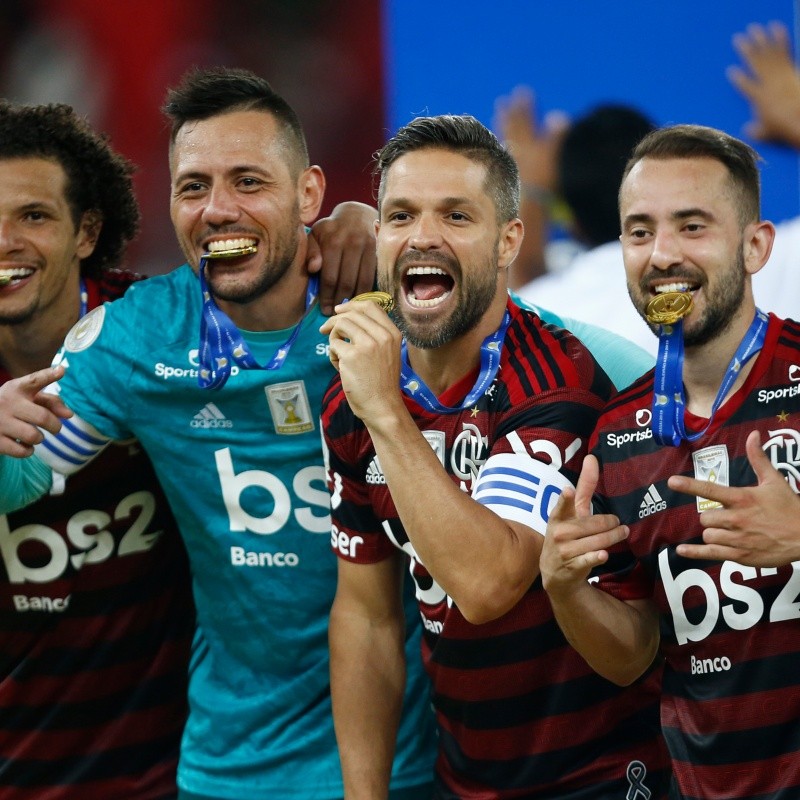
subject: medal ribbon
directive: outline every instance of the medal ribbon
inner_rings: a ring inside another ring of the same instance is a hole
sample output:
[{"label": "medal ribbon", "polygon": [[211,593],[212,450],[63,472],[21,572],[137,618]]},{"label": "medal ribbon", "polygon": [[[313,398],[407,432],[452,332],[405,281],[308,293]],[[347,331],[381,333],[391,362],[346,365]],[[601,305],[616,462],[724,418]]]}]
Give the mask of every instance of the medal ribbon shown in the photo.
[{"label": "medal ribbon", "polygon": [[80,281],[80,295],[79,318],[83,318],[86,314],[88,309],[88,291],[84,280],[81,276]]},{"label": "medal ribbon", "polygon": [[254,369],[277,370],[282,366],[299,334],[303,322],[317,297],[319,284],[319,275],[313,275],[309,279],[303,316],[293,329],[287,340],[278,348],[266,364],[260,366],[234,323],[217,305],[208,288],[205,274],[206,260],[204,256],[200,262],[199,277],[203,300],[203,305],[200,329],[199,368],[198,381],[201,388],[218,389],[224,385],[230,376],[233,362],[242,369]]},{"label": "medal ribbon", "polygon": [[481,357],[479,374],[475,384],[461,404],[453,407],[443,405],[411,367],[408,360],[407,342],[403,340],[401,348],[401,372],[400,389],[408,396],[435,413],[444,414],[457,412],[471,406],[482,396],[493,381],[499,368],[503,342],[508,327],[511,321],[511,316],[507,308],[501,324],[496,331],[485,338],[481,346]]},{"label": "medal ribbon", "polygon": [[695,441],[707,431],[732,384],[736,379],[743,365],[762,349],[769,317],[757,308],[754,318],[728,366],[714,402],[708,422],[702,430],[688,435],[685,426],[685,395],[682,377],[684,356],[683,321],[661,326],[654,379],[654,388],[652,408],[652,426],[654,439],[661,445],[678,446],[682,440]]}]

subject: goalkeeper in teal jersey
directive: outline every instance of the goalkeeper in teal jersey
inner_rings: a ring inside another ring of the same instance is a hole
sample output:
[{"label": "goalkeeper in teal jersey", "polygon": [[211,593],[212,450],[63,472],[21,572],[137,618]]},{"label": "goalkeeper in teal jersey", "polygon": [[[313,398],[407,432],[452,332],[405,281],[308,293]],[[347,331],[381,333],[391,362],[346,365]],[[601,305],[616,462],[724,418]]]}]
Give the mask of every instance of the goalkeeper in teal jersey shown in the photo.
[{"label": "goalkeeper in teal jersey", "polygon": [[[7,413],[19,412],[13,426],[0,419],[0,452],[22,457],[43,438],[34,425],[50,432],[33,458],[0,460],[0,513],[28,502],[50,488],[53,473],[70,475],[111,441],[136,437],[149,454],[179,522],[191,561],[198,625],[190,677],[190,716],[184,734],[178,778],[182,798],[239,800],[248,797],[334,800],[344,795],[333,729],[330,697],[327,622],[336,582],[336,559],[330,551],[331,530],[318,416],[325,388],[332,376],[315,281],[305,270],[306,225],[315,219],[322,201],[324,178],[318,167],[310,166],[300,125],[291,108],[260,79],[245,71],[216,69],[191,73],[169,96],[166,111],[173,125],[170,153],[172,222],[189,264],[131,288],[123,299],[88,314],[67,336],[58,367],[4,386]],[[435,744],[427,685],[419,655],[420,624],[412,598],[405,598],[410,615],[407,630],[408,675],[389,796],[411,800],[430,797]],[[58,430],[64,411],[53,397],[36,391],[67,369],[57,388],[74,415]],[[136,536],[152,535],[146,506],[127,509]],[[614,336],[597,344],[600,349],[619,346]]]}]

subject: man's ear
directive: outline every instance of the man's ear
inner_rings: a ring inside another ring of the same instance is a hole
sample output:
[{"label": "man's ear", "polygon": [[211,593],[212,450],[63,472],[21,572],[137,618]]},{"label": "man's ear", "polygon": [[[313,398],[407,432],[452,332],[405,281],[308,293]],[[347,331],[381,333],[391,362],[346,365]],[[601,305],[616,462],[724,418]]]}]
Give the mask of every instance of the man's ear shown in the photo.
[{"label": "man's ear", "polygon": [[503,225],[500,234],[498,246],[498,267],[504,269],[511,265],[517,256],[521,247],[524,235],[524,227],[522,221],[518,218],[514,218]]},{"label": "man's ear", "polygon": [[102,215],[98,210],[91,209],[84,212],[79,223],[76,238],[76,252],[79,259],[82,260],[89,257],[94,251],[98,241],[103,224]]},{"label": "man's ear", "polygon": [[743,240],[743,254],[746,271],[752,275],[759,271],[769,259],[774,242],[776,232],[773,223],[766,221],[752,223],[745,228]]},{"label": "man's ear", "polygon": [[318,217],[325,193],[326,183],[324,174],[319,166],[313,165],[303,170],[298,179],[298,187],[300,218],[305,225],[310,226]]}]

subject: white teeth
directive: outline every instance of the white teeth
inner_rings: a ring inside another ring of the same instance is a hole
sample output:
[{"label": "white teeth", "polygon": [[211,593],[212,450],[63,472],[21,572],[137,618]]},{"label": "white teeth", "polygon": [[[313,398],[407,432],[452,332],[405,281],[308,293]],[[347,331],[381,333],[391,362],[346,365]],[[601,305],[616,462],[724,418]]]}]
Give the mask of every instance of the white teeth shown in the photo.
[{"label": "white teeth", "polygon": [[682,282],[680,283],[675,283],[656,286],[655,291],[656,293],[677,292],[685,292],[690,290],[689,284]]},{"label": "white teeth", "polygon": [[433,275],[440,275],[445,276],[446,274],[443,270],[437,267],[427,266],[419,266],[417,267],[413,267],[408,270],[407,275],[411,276],[432,274]]},{"label": "white teeth", "polygon": [[422,300],[418,299],[412,294],[407,295],[407,301],[412,307],[419,308],[432,308],[443,302],[446,298],[450,296],[451,291],[448,291],[438,297],[427,300]]},{"label": "white teeth", "polygon": [[235,238],[223,240],[213,241],[208,243],[208,252],[220,252],[235,249],[239,249],[256,245],[256,240],[251,238]]},{"label": "white teeth", "polygon": [[10,269],[0,269],[0,287],[10,284],[23,279],[33,274],[35,270],[28,268],[14,268]]}]

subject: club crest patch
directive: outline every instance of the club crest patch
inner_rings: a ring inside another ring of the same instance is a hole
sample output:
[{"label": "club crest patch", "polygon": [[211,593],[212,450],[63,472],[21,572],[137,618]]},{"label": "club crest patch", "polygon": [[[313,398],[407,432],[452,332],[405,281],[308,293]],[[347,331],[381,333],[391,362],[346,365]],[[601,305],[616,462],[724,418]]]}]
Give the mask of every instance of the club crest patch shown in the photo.
[{"label": "club crest patch", "polygon": [[294,435],[308,432],[314,430],[314,423],[304,382],[300,380],[267,386],[265,390],[273,423],[276,433],[284,435]]},{"label": "club crest patch", "polygon": [[68,352],[76,353],[85,350],[92,345],[97,338],[103,326],[106,308],[102,305],[94,309],[77,322],[68,333],[63,348]]},{"label": "club crest patch", "polygon": [[[716,445],[696,451],[692,455],[694,466],[694,475],[696,479],[720,484],[729,487],[729,459],[726,445]],[[721,503],[701,497],[696,498],[698,512],[706,511],[723,507]]]}]

